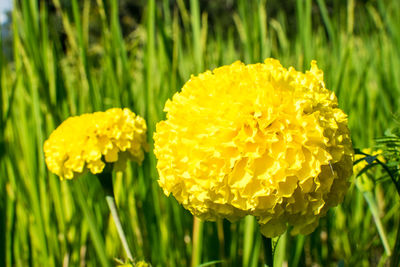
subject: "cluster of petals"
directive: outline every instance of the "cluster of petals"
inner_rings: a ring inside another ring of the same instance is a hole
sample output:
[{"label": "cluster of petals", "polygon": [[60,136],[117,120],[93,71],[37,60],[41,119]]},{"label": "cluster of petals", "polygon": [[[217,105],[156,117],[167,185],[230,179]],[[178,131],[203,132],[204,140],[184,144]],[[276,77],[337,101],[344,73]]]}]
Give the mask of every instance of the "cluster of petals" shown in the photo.
[{"label": "cluster of petals", "polygon": [[317,66],[315,61],[311,61],[311,69],[305,73],[299,72],[293,68],[285,69],[276,59],[266,59],[264,63],[245,65],[239,61],[193,77],[165,105],[166,120],[158,122],[154,136],[159,183],[166,195],[172,194],[179,202],[193,214],[205,220],[224,218],[234,221],[250,214],[257,218],[262,233],[267,237],[280,236],[291,224],[292,234],[308,234],[316,228],[320,217],[325,215],[328,209],[341,203],[348,187],[348,179],[352,174],[353,149],[347,124],[347,116],[339,107],[334,93],[325,88],[323,73]]},{"label": "cluster of petals", "polygon": [[146,137],[146,133],[147,127],[145,121],[142,117],[136,115],[128,109],[113,108],[103,112],[97,112],[71,117],[66,120],[56,129],[51,134],[44,144],[44,151],[46,164],[49,170],[57,175],[62,179],[71,179],[83,173],[88,170],[94,174],[101,173],[105,167],[106,163],[112,163],[116,170],[123,170],[128,159],[141,163],[144,158],[144,152],[147,148]]}]

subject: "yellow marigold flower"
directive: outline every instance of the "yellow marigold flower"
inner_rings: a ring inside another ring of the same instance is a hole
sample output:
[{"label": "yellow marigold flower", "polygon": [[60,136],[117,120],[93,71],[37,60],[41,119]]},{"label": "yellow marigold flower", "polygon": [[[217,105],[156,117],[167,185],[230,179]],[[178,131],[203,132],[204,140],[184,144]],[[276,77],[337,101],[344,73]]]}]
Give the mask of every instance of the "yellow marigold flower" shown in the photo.
[{"label": "yellow marigold flower", "polygon": [[139,261],[134,264],[129,263],[118,265],[118,267],[148,267],[152,266],[148,263],[144,261]]},{"label": "yellow marigold flower", "polygon": [[45,161],[49,170],[58,175],[62,179],[71,179],[87,170],[95,174],[101,173],[105,167],[105,163],[113,163],[116,170],[124,170],[128,158],[139,163],[143,162],[144,152],[147,148],[146,139],[146,125],[145,120],[141,117],[136,115],[128,109],[113,108],[103,112],[98,112],[71,117],[64,121],[57,129],[53,131],[48,140],[45,141],[44,146]]},{"label": "yellow marigold flower", "polygon": [[143,261],[138,261],[135,265],[135,267],[150,267],[150,266],[147,262]]},{"label": "yellow marigold flower", "polygon": [[167,101],[165,108],[167,119],[157,124],[154,136],[155,144],[154,152],[158,160],[159,184],[167,195],[171,194],[195,215],[206,220],[221,218],[236,220],[248,214],[256,216],[261,227],[261,232],[268,237],[280,235],[287,229],[287,223],[293,226],[292,234],[308,234],[316,228],[319,218],[325,214],[329,208],[338,205],[343,199],[348,187],[347,177],[351,176],[353,151],[347,123],[347,116],[339,109],[336,95],[325,88],[322,71],[318,69],[315,61],[311,61],[311,70],[304,74],[291,67],[287,70],[276,59],[267,59],[264,63],[247,65],[237,62],[192,77],[183,87],[181,92],[174,95],[172,101]]}]

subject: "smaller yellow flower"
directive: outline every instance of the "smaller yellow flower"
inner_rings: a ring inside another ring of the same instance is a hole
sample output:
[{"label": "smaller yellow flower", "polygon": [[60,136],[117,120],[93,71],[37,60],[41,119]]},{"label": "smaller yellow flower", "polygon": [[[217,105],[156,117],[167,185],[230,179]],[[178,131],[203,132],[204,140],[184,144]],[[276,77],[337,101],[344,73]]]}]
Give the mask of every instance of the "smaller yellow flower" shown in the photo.
[{"label": "smaller yellow flower", "polygon": [[139,261],[133,264],[131,263],[127,263],[118,265],[118,267],[148,267],[152,266],[148,263],[144,261]]},{"label": "smaller yellow flower", "polygon": [[143,261],[138,261],[135,265],[135,267],[150,267],[150,266],[147,262]]},{"label": "smaller yellow flower", "polygon": [[147,127],[145,121],[142,117],[136,115],[128,109],[113,108],[103,112],[98,112],[71,117],[64,121],[50,136],[44,143],[44,151],[46,164],[49,170],[57,175],[62,179],[72,179],[78,175],[88,170],[94,174],[101,173],[107,163],[114,163],[114,169],[121,171],[126,167],[126,161],[130,159],[140,164],[144,158],[144,153],[147,149],[146,136]]}]

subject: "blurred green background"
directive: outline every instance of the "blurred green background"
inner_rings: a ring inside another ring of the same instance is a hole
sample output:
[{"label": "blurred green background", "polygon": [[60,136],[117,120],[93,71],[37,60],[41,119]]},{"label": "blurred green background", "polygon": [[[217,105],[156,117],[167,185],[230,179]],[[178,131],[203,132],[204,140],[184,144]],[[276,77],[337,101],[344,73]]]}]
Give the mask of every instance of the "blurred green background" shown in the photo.
[{"label": "blurred green background", "polygon": [[[125,259],[124,253],[104,200],[104,195],[96,178],[90,174],[72,181],[61,181],[45,168],[42,145],[53,129],[69,116],[116,107],[127,107],[147,119],[150,148],[156,123],[164,118],[163,105],[194,74],[239,60],[249,63],[261,62],[268,57],[278,58],[285,67],[293,66],[302,71],[309,69],[311,60],[315,58],[325,74],[326,87],[336,92],[340,106],[349,116],[349,124],[355,148],[371,147],[376,139],[394,124],[393,115],[397,113],[400,99],[400,3],[396,0],[312,0],[265,1],[227,0],[216,1],[196,0],[159,1],[67,0],[15,0],[7,22],[1,26],[0,81],[0,266],[114,266],[116,258]],[[114,176],[116,196],[129,244],[136,259],[151,262],[153,266],[191,266],[192,252],[207,266],[262,266],[261,239],[255,219],[248,217],[236,223],[225,221],[204,223],[202,238],[192,239],[193,217],[171,197],[167,198],[158,187],[155,156],[150,151],[141,167],[131,163],[126,172]],[[315,232],[307,236],[281,236],[275,250],[275,266],[386,266],[389,260],[371,212],[378,214],[389,245],[393,250],[400,214],[400,204],[393,185],[386,179],[380,179],[369,192],[376,207],[365,202],[364,194],[355,187],[351,177],[352,184],[343,204],[329,212]],[[200,251],[191,251],[194,243],[200,246]]]}]

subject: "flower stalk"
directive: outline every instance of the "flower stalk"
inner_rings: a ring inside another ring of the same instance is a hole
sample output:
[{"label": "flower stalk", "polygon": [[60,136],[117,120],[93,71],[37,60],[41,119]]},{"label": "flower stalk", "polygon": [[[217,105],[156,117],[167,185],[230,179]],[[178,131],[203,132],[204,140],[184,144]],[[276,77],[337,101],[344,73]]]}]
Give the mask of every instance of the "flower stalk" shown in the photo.
[{"label": "flower stalk", "polygon": [[132,262],[133,261],[133,257],[131,252],[124,232],[122,226],[118,213],[115,200],[112,181],[112,174],[110,170],[112,168],[111,165],[107,164],[105,171],[99,174],[98,177],[105,193],[105,198],[115,224],[120,239],[128,259]]},{"label": "flower stalk", "polygon": [[383,245],[386,252],[388,256],[391,256],[391,266],[399,266],[400,258],[400,253],[398,253],[400,246],[400,223],[396,238],[396,239],[393,251],[391,249],[384,230],[379,214],[378,208],[375,200],[373,195],[371,191],[374,185],[372,181],[370,181],[366,175],[368,170],[376,165],[380,165],[387,173],[391,179],[394,184],[400,197],[400,186],[397,182],[396,175],[388,166],[385,159],[382,155],[381,149],[373,153],[369,149],[365,149],[362,151],[358,149],[355,150],[356,158],[354,164],[358,179],[357,178],[356,184],[357,188],[361,191],[369,206],[371,212],[375,221],[376,226]]},{"label": "flower stalk", "polygon": [[194,217],[193,224],[193,232],[192,243],[193,241],[192,253],[191,266],[194,267],[198,266],[200,264],[202,251],[203,235],[203,228],[204,222],[199,219],[200,218]]}]

